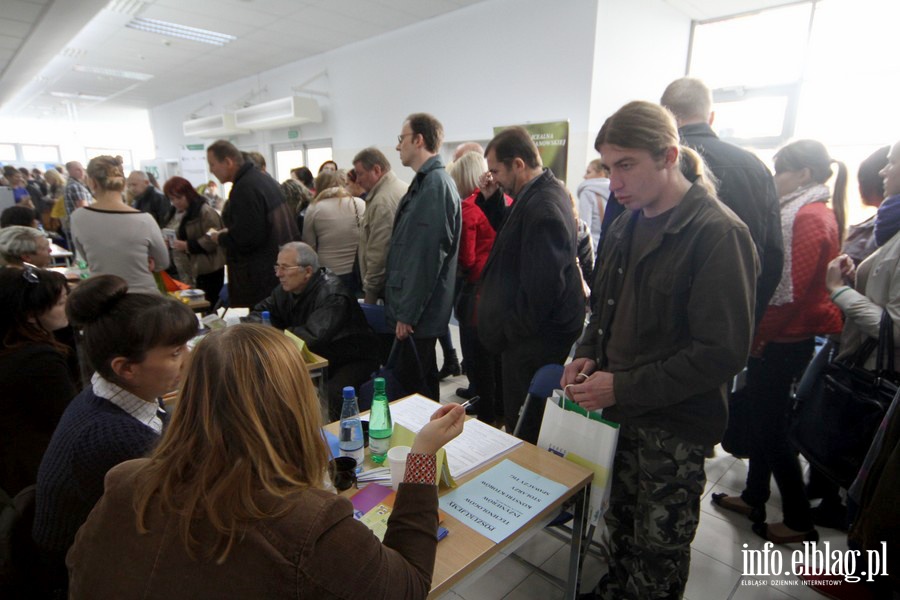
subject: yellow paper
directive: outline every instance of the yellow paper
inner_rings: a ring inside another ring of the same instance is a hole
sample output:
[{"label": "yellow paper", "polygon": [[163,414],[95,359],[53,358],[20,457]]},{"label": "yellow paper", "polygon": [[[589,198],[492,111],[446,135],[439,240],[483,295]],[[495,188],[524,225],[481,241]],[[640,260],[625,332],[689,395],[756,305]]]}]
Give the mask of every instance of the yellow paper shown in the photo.
[{"label": "yellow paper", "polygon": [[309,349],[305,341],[288,330],[284,330],[285,335],[297,346],[305,363],[310,364],[316,362],[316,359],[314,355]]}]

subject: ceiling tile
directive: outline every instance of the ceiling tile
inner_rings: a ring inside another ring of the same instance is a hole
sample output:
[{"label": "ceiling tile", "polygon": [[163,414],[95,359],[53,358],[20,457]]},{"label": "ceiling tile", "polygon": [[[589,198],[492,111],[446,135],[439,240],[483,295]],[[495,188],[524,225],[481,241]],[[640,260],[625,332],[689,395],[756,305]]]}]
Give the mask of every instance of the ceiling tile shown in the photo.
[{"label": "ceiling tile", "polygon": [[410,2],[407,0],[377,0],[377,4],[382,4],[413,15],[419,19],[424,19],[433,17],[460,8],[455,4],[450,0],[423,0],[415,2]]},{"label": "ceiling tile", "polygon": [[11,36],[23,39],[27,37],[32,28],[32,24],[4,18],[0,18],[0,35],[7,36]]},{"label": "ceiling tile", "polygon": [[21,0],[4,0],[2,10],[3,18],[32,24],[36,22],[41,13],[44,9],[43,5]]},{"label": "ceiling tile", "polygon": [[17,50],[22,43],[23,39],[15,36],[9,35],[0,36],[0,49]]}]

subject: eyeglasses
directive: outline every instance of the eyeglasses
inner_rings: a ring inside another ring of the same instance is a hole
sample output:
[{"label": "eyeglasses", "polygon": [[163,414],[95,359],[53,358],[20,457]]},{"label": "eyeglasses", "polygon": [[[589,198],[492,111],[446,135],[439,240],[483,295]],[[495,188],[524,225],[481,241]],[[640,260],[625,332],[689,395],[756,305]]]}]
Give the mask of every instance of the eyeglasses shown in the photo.
[{"label": "eyeglasses", "polygon": [[302,265],[283,265],[277,264],[273,267],[276,274],[280,271],[289,271],[295,269],[300,269],[305,267]]},{"label": "eyeglasses", "polygon": [[29,263],[23,263],[23,278],[30,283],[35,284],[39,283],[40,279],[37,273],[37,268]]},{"label": "eyeglasses", "polygon": [[398,144],[402,143],[403,139],[407,136],[412,136],[416,134],[413,132],[409,132],[411,133],[406,133],[398,135],[397,138]]}]

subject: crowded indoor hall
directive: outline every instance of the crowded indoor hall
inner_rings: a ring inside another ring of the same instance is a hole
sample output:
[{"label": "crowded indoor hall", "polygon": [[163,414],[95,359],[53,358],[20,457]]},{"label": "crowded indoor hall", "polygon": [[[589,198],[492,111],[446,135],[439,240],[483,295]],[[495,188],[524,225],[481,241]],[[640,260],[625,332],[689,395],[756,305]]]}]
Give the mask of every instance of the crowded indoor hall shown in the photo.
[{"label": "crowded indoor hall", "polygon": [[900,143],[890,45],[900,3],[875,0],[289,0],[3,0],[0,20],[0,599],[230,598],[564,600],[900,600],[900,205]]}]

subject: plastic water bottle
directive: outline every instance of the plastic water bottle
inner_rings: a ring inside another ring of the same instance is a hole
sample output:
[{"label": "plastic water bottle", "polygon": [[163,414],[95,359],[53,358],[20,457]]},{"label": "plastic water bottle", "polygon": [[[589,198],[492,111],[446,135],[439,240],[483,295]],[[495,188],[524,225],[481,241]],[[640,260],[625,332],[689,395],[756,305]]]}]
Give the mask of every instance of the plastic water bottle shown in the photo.
[{"label": "plastic water bottle", "polygon": [[374,381],[374,390],[372,406],[370,412],[369,441],[370,455],[373,462],[379,464],[383,463],[386,458],[390,445],[392,433],[392,420],[387,397],[385,393],[385,380],[377,377]]},{"label": "plastic water bottle", "polygon": [[361,472],[364,459],[364,440],[357,399],[354,387],[349,386],[342,389],[343,402],[340,420],[340,426],[339,443],[341,456],[347,456],[355,459],[357,463],[356,471]]},{"label": "plastic water bottle", "polygon": [[82,258],[76,262],[79,274],[79,279],[88,279],[90,276],[90,272],[87,263]]},{"label": "plastic water bottle", "polygon": [[265,326],[271,326],[271,322],[270,313],[269,311],[262,311],[261,316],[261,324]]}]

